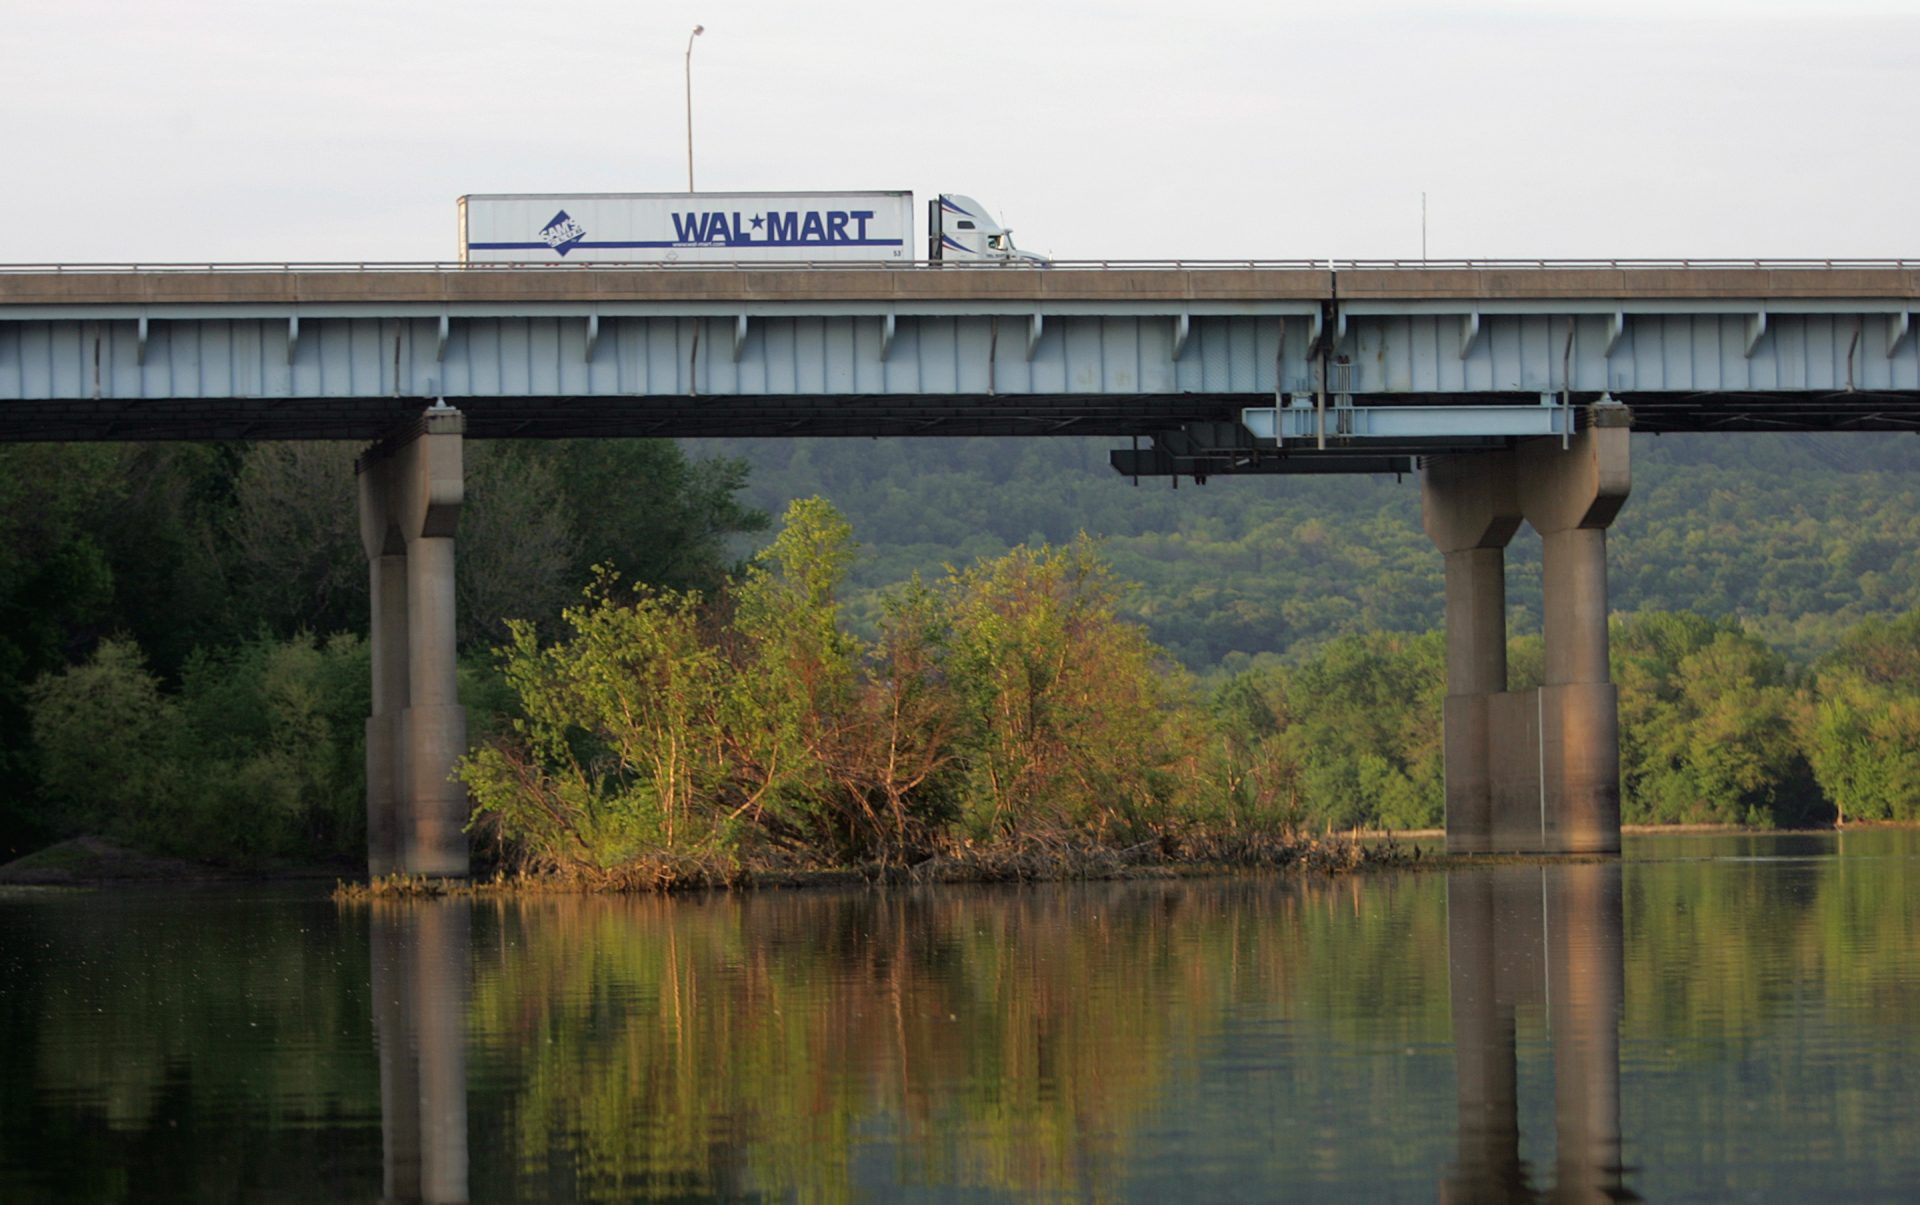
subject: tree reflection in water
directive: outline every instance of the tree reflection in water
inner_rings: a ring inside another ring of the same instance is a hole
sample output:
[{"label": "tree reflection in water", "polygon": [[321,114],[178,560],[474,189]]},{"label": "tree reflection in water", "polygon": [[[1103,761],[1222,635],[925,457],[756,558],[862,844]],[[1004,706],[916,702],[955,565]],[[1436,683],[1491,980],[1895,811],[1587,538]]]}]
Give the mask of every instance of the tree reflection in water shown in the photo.
[{"label": "tree reflection in water", "polygon": [[[1412,924],[1416,940],[1360,943],[1325,927],[1360,901],[1356,883],[1290,888],[1274,882],[1056,887],[1016,892],[917,891],[765,898],[437,901],[377,905],[371,912],[372,1003],[379,1050],[387,1201],[457,1202],[468,1199],[468,1042],[472,1041],[482,1162],[536,1194],[599,1199],[790,1192],[837,1197],[892,1183],[1123,1198],[1140,1160],[1216,1162],[1227,1152],[1217,1135],[1166,1147],[1165,1109],[1187,1067],[1215,1052],[1232,1014],[1278,1005],[1286,1013],[1327,988],[1337,958],[1346,984],[1386,983],[1363,969],[1377,959],[1420,961],[1440,945],[1425,896],[1443,886],[1458,1122],[1456,1159],[1440,1178],[1443,1201],[1628,1200],[1620,1149],[1619,1031],[1623,994],[1621,866],[1605,864],[1479,867],[1410,882],[1411,899],[1385,881],[1367,884],[1370,910]],[[1516,1016],[1544,1018],[1553,1046],[1555,1168],[1551,1194],[1536,1190],[1522,1155]],[[1370,1003],[1405,1018],[1410,1038],[1439,1018],[1419,976],[1398,975],[1414,996]],[[1346,1153],[1395,1140],[1389,1125],[1341,1136]],[[1269,1174],[1311,1165],[1313,1150],[1277,1146]],[[1332,1014],[1365,1015],[1352,1001]]]},{"label": "tree reflection in water", "polygon": [[487,1199],[990,1196],[1117,1200],[1619,1195],[1622,1142],[1648,1198],[1907,1199],[1920,1174],[1920,832],[1882,830],[1831,836],[1665,836],[1643,839],[1622,866],[1493,867],[1313,880],[1274,878],[638,898],[534,897],[399,908],[339,907],[305,888],[0,894],[0,1201],[268,1200]]}]

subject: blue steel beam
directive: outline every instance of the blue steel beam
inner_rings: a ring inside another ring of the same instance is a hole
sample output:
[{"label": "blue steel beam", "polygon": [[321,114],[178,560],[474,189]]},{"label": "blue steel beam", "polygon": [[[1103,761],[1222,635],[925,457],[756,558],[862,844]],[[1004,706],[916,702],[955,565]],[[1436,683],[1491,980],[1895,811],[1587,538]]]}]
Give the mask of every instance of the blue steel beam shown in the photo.
[{"label": "blue steel beam", "polygon": [[0,273],[0,439],[171,438],[368,438],[438,398],[461,407],[472,435],[1065,433],[1162,437],[1191,423],[1237,423],[1245,413],[1273,415],[1271,435],[1296,441],[1311,408],[1314,453],[1339,453],[1322,439],[1370,445],[1378,455],[1519,436],[1515,424],[1537,424],[1544,396],[1563,414],[1606,397],[1626,402],[1646,430],[1913,429],[1920,425],[1920,273],[1906,267],[1729,271],[1276,269],[1082,272],[388,273]]}]

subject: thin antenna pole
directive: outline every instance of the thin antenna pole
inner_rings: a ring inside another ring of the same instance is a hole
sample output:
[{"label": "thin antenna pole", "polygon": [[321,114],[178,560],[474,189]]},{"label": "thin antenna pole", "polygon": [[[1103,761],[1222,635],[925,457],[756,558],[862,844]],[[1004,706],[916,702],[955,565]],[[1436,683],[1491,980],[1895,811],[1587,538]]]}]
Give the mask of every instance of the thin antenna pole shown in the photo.
[{"label": "thin antenna pole", "polygon": [[1427,193],[1423,190],[1421,194],[1421,258],[1424,264],[1428,258],[1427,221]]}]

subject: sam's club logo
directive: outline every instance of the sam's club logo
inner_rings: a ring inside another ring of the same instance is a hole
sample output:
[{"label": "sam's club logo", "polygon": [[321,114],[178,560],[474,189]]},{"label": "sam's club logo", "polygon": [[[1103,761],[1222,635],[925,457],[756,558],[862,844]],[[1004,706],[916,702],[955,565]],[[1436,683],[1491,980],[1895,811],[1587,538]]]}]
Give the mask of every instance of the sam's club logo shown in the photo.
[{"label": "sam's club logo", "polygon": [[563,209],[556,214],[540,232],[542,239],[559,254],[563,256],[586,237],[585,229]]}]

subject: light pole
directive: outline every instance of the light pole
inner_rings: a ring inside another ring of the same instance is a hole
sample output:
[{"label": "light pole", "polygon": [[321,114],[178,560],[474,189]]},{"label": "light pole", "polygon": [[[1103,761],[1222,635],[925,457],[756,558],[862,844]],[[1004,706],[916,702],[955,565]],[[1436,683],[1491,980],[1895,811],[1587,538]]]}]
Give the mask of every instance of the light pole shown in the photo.
[{"label": "light pole", "polygon": [[695,192],[694,179],[693,132],[691,90],[691,56],[694,40],[704,32],[704,26],[696,23],[689,36],[685,57],[686,103],[688,178],[688,193]]}]

